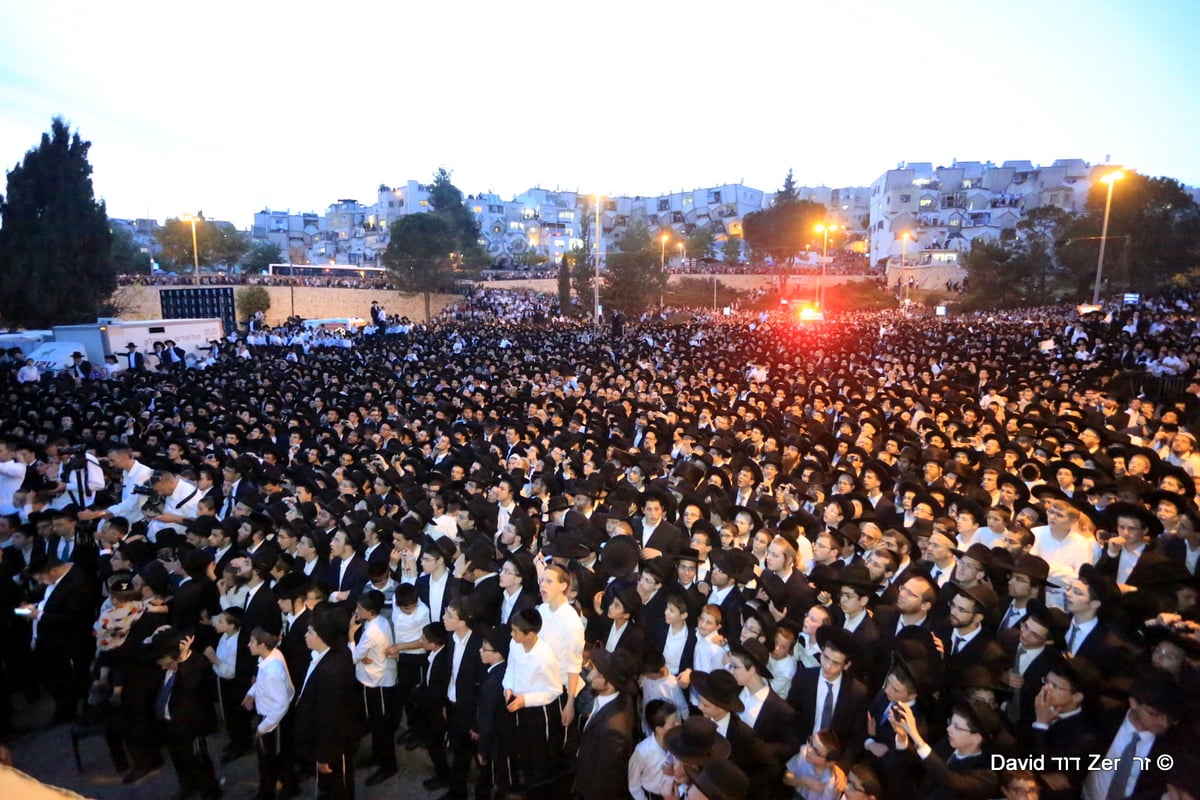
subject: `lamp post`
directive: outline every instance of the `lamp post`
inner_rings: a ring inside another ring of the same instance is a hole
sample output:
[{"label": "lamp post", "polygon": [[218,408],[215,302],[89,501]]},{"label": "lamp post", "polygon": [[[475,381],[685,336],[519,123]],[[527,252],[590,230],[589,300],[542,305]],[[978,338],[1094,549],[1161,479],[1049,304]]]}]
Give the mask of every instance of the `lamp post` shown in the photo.
[{"label": "lamp post", "polygon": [[907,301],[909,292],[909,284],[906,279],[905,270],[907,244],[911,236],[910,232],[906,231],[901,234],[902,242],[901,277],[904,288],[904,297]]},{"label": "lamp post", "polygon": [[600,315],[600,301],[599,297],[600,275],[600,255],[601,229],[600,206],[602,196],[598,193],[594,195],[595,201],[595,245],[594,268],[594,314],[595,322],[598,326],[601,322]]},{"label": "lamp post", "polygon": [[1123,178],[1122,170],[1116,170],[1101,178],[1102,182],[1107,183],[1108,187],[1100,243],[1099,253],[1092,301],[1094,305],[1099,303],[1108,225],[1114,186],[1115,182]]},{"label": "lamp post", "polygon": [[833,225],[827,225],[823,224],[816,224],[816,231],[823,234],[822,268],[818,292],[818,306],[824,312],[824,296],[827,264],[828,258],[827,254],[828,238],[830,232],[836,232],[839,226]]},{"label": "lamp post", "polygon": [[181,221],[190,222],[193,246],[194,264],[194,284],[200,286],[200,272],[198,256],[197,235],[196,226],[198,215],[189,215],[182,216]]}]

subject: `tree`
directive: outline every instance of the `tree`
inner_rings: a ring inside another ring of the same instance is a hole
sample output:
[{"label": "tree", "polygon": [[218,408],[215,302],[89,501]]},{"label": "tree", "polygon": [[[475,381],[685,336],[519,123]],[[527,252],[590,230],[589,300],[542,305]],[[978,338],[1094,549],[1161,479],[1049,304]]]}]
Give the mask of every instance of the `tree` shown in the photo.
[{"label": "tree", "polygon": [[398,290],[410,294],[423,294],[426,320],[431,318],[431,294],[439,292],[453,291],[458,276],[455,271],[455,251],[461,242],[460,233],[441,213],[410,214],[399,218],[391,226],[390,239],[382,260]]},{"label": "tree", "polygon": [[[1149,178],[1130,171],[1114,187],[1105,257],[1105,281],[1111,285],[1133,290],[1147,291],[1159,287],[1174,274],[1186,271],[1200,263],[1200,207],[1176,180],[1163,177]],[[1077,290],[1084,294],[1093,285],[1108,188],[1108,184],[1098,181],[1093,184],[1087,200],[1085,216],[1078,218],[1061,236],[1057,257],[1073,276]]]},{"label": "tree", "polygon": [[557,277],[557,283],[558,303],[562,314],[567,315],[571,306],[571,276],[570,261],[565,253],[560,262]]},{"label": "tree", "polygon": [[969,308],[1007,308],[1039,304],[1043,302],[1032,277],[1037,270],[1035,254],[1031,253],[1027,244],[1018,238],[1000,241],[981,238],[973,241],[964,266],[968,274],[968,290],[964,298],[964,305]]},{"label": "tree", "polygon": [[468,208],[462,202],[463,194],[451,181],[451,173],[444,168],[439,168],[429,189],[430,197],[429,202],[433,212],[446,220],[455,236],[456,244],[451,250],[462,254],[461,263],[472,268],[482,267],[488,262],[488,256],[479,242],[480,230],[478,221]]},{"label": "tree", "polygon": [[253,243],[241,261],[242,273],[255,274],[262,273],[272,264],[286,263],[284,256],[279,246],[268,240],[258,240]]},{"label": "tree", "polygon": [[621,241],[621,248],[619,252],[609,254],[602,280],[601,295],[604,306],[636,313],[664,296],[668,276],[660,267],[661,254],[648,229],[644,223],[634,223],[628,227]]},{"label": "tree", "polygon": [[710,226],[704,225],[696,228],[686,241],[686,254],[692,258],[712,258],[715,253],[716,238]]},{"label": "tree", "polygon": [[734,235],[728,235],[723,244],[721,250],[722,260],[727,264],[735,264],[740,263],[742,254],[741,239]]},{"label": "tree", "polygon": [[[206,219],[200,214],[196,223],[195,238],[201,268],[228,270],[238,263],[249,247],[248,238],[228,224],[217,224]],[[164,265],[181,274],[194,270],[192,222],[171,217],[154,235],[162,248],[158,258]]]},{"label": "tree", "polygon": [[775,205],[791,202],[797,202],[799,199],[793,175],[793,169],[789,168],[783,185],[776,193],[774,201]]},{"label": "tree", "polygon": [[779,203],[770,208],[747,214],[743,221],[744,240],[756,255],[768,255],[782,271],[781,276],[786,277],[797,255],[816,240],[815,226],[826,219],[827,211],[823,205],[809,201],[796,200]]},{"label": "tree", "polygon": [[271,307],[271,295],[265,287],[256,285],[240,288],[237,292],[235,302],[240,317],[244,320],[249,320],[254,317],[256,313],[261,311],[265,314]]},{"label": "tree", "polygon": [[112,257],[112,235],[104,204],[95,200],[91,178],[92,168],[88,160],[89,143],[72,134],[63,118],[54,118],[50,132],[43,134],[39,145],[26,153],[24,161],[8,172],[6,195],[0,198],[0,317],[11,326],[48,327],[56,323],[92,321],[106,310],[117,283]]},{"label": "tree", "polygon": [[136,243],[132,234],[127,228],[115,224],[110,226],[112,237],[110,256],[114,270],[119,274],[149,274],[151,270],[151,258],[149,254],[141,251]]}]

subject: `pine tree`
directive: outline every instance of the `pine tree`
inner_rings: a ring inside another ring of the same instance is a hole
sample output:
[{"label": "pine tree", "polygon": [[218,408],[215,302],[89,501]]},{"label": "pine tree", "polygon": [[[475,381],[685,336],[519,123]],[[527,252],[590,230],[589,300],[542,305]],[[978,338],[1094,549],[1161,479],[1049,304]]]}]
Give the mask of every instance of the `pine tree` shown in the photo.
[{"label": "pine tree", "polygon": [[62,118],[53,119],[51,131],[43,134],[40,144],[26,153],[24,161],[7,174],[7,195],[0,199],[0,286],[0,316],[7,326],[46,327],[59,323],[92,321],[109,309],[110,298],[116,287],[116,272],[112,259],[112,236],[104,204],[94,198],[88,154],[90,143],[81,140],[77,132],[73,136]]}]

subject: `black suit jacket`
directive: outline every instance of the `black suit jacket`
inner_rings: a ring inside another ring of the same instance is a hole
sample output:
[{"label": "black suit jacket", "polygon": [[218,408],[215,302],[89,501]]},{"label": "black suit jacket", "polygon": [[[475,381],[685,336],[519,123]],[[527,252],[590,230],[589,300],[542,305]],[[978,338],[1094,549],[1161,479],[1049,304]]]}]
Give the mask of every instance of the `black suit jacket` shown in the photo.
[{"label": "black suit jacket", "polygon": [[[472,632],[466,641],[457,676],[451,675],[447,677],[447,690],[453,676],[457,702],[452,707],[448,706],[448,723],[465,731],[470,729],[475,720],[480,688],[485,668],[480,657],[482,638],[478,632]],[[454,654],[458,644],[455,637],[451,635],[446,649],[450,654],[450,667],[452,672]]]},{"label": "black suit jacket", "polygon": [[[1045,797],[1052,799],[1078,797],[1087,774],[1085,769],[1090,759],[1084,757],[1092,754],[1105,752],[1097,734],[1095,723],[1087,714],[1081,712],[1070,717],[1052,722],[1046,730],[1029,726],[1027,736],[1030,754],[1048,756],[1046,765],[1049,772],[1043,774],[1048,784],[1060,788],[1043,793]],[[1069,761],[1057,760],[1069,757],[1079,757],[1080,770],[1062,771],[1059,767],[1071,765]]]},{"label": "black suit jacket", "polygon": [[[843,673],[841,687],[835,704],[830,727],[844,744],[843,758],[838,763],[849,765],[857,760],[866,737],[866,718],[868,703],[867,691],[863,684],[851,676]],[[823,680],[820,667],[797,670],[786,702],[797,712],[796,720],[799,736],[806,738],[812,731],[819,711],[816,707],[818,681]]]},{"label": "black suit jacket", "polygon": [[[888,751],[881,757],[867,754],[868,760],[876,769],[887,790],[888,800],[911,800],[915,795],[923,774],[922,764],[913,749],[899,750],[895,749],[895,730],[885,712],[891,703],[881,690],[871,702],[870,713],[875,722],[874,740],[888,747]],[[911,706],[918,731],[924,740],[929,738],[926,709],[919,699]]]},{"label": "black suit jacket", "polygon": [[[431,618],[435,621],[440,621],[449,602],[454,598],[457,582],[451,573],[447,578],[446,586],[442,596],[441,608],[436,609],[429,607]],[[419,599],[428,607],[430,602],[430,574],[422,572],[416,579],[415,584]]]},{"label": "black suit jacket", "polygon": [[431,665],[427,659],[421,664],[422,677],[421,683],[414,693],[414,700],[418,714],[431,731],[444,731],[446,723],[443,714],[445,707],[452,666],[450,645],[448,644],[434,655]]},{"label": "black suit jacket", "polygon": [[293,705],[293,729],[294,749],[298,758],[305,762],[332,763],[353,752],[366,729],[361,692],[355,677],[353,661],[349,649],[343,645],[332,646],[317,664],[305,685],[303,678],[296,688],[297,696]]},{"label": "black suit jacket", "polygon": [[334,585],[334,592],[344,591],[349,593],[346,599],[342,601],[339,605],[352,613],[358,600],[369,580],[366,562],[356,554],[351,557],[347,565],[344,576],[341,576],[342,559],[336,557],[330,561],[330,580]]},{"label": "black suit jacket", "polygon": [[799,749],[802,740],[796,724],[796,715],[791,706],[772,689],[770,688],[753,726],[753,731],[767,746],[775,760],[780,764],[785,764]]},{"label": "black suit jacket", "polygon": [[633,536],[639,544],[645,547],[659,550],[665,554],[678,554],[687,544],[687,539],[681,529],[664,519],[659,524],[646,542],[642,544],[642,531],[643,519],[640,515],[630,521],[633,532]]},{"label": "black suit jacket", "polygon": [[933,752],[924,760],[925,780],[917,796],[923,800],[985,800],[996,797],[999,790],[999,772],[991,770],[987,755],[981,754],[951,761],[952,750],[944,738],[933,747]]},{"label": "black suit jacket", "polygon": [[93,601],[89,592],[90,582],[82,567],[74,564],[61,578],[46,602],[37,622],[37,650],[61,651],[76,657],[84,651],[92,652],[95,646],[91,634],[91,629],[95,616],[92,612]]},{"label": "black suit jacket", "polygon": [[739,767],[750,779],[750,791],[747,797],[756,798],[770,797],[775,786],[779,784],[782,774],[783,762],[778,761],[771,749],[750,727],[735,714],[731,714],[726,734],[731,749],[729,760]]},{"label": "black suit jacket", "polygon": [[474,721],[472,730],[478,734],[477,748],[479,753],[490,760],[503,756],[511,752],[515,734],[514,720],[516,716],[507,712],[502,683],[506,672],[506,662],[502,662],[484,672],[479,688]]},{"label": "black suit jacket", "polygon": [[277,601],[270,587],[264,582],[251,598],[245,610],[242,625],[239,631],[235,670],[237,678],[248,684],[257,669],[257,658],[249,653],[250,636],[255,628],[261,627],[267,632],[278,635],[282,630],[282,615]]},{"label": "black suit jacket", "polygon": [[503,597],[503,590],[499,583],[498,575],[491,575],[477,584],[462,582],[464,596],[469,597],[470,607],[479,622],[491,626],[498,625]]},{"label": "black suit jacket", "polygon": [[773,572],[765,572],[760,576],[759,584],[766,592],[771,602],[777,610],[783,611],[786,618],[801,623],[810,608],[816,601],[817,592],[804,574],[799,569],[793,569],[787,580],[783,581]]},{"label": "black suit jacket", "polygon": [[[177,731],[189,737],[200,737],[215,732],[217,727],[216,706],[216,682],[215,675],[206,659],[198,653],[192,652],[188,659],[178,663],[168,705],[171,719],[168,724]],[[160,672],[160,681],[164,675]]]},{"label": "black suit jacket", "polygon": [[964,644],[957,653],[953,653],[953,629],[948,626],[936,629],[936,634],[944,644],[944,657],[947,670],[952,685],[956,674],[968,665],[980,665],[986,667],[992,675],[997,676],[1008,666],[1008,660],[1004,652],[992,637],[990,630],[984,625],[971,641]]},{"label": "black suit jacket", "polygon": [[586,800],[606,800],[628,796],[627,766],[633,751],[633,736],[637,719],[636,705],[632,696],[622,692],[599,711],[589,717],[581,728],[576,766],[575,793]]},{"label": "black suit jacket", "polygon": [[285,660],[294,687],[297,691],[302,684],[310,661],[310,651],[306,643],[305,638],[311,617],[311,612],[306,609],[298,615],[281,641],[279,646]]},{"label": "black suit jacket", "polygon": [[176,588],[173,594],[171,606],[171,622],[172,626],[186,632],[196,632],[203,612],[208,611],[210,618],[219,615],[221,611],[219,589],[206,577],[197,579],[190,579]]}]

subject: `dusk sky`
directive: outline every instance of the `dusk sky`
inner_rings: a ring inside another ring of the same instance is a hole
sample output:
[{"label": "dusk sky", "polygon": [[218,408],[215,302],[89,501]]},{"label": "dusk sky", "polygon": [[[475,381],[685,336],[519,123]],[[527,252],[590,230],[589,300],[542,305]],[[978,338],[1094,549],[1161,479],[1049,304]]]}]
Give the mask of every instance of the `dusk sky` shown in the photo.
[{"label": "dusk sky", "polygon": [[443,165],[463,192],[494,191],[506,199],[533,186],[643,196],[735,182],[774,191],[790,166],[801,185],[866,185],[901,161],[993,160],[1079,158],[1200,184],[1200,3],[1190,0],[1013,0],[1009,2],[772,2],[442,3],[35,3],[18,0],[0,5],[0,163],[10,171],[60,114],[91,144],[95,187],[112,217],[170,217],[194,211],[247,228],[257,210],[321,211],[340,197],[373,203],[378,185],[428,180]]}]

